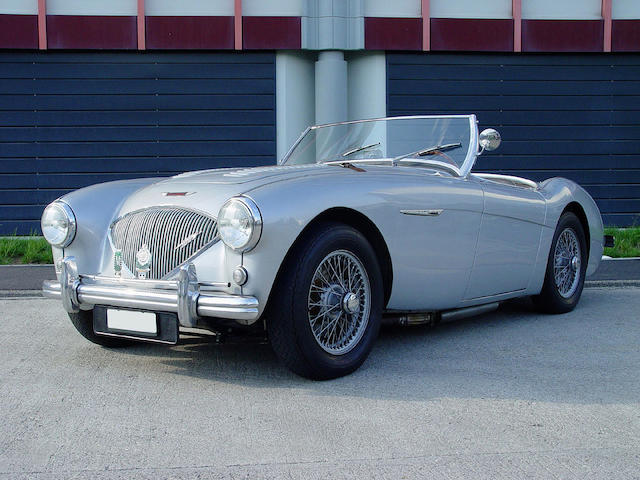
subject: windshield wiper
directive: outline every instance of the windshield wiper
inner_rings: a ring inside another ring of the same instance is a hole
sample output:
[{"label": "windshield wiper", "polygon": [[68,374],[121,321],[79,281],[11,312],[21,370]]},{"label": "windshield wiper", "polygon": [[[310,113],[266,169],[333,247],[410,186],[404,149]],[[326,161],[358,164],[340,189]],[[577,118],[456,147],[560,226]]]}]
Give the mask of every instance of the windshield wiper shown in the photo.
[{"label": "windshield wiper", "polygon": [[461,147],[461,143],[456,143],[432,146],[427,148],[405,154],[400,155],[392,159],[392,164],[395,165],[397,161],[410,157],[417,155],[420,156],[425,156],[433,154],[439,152],[446,151]]},{"label": "windshield wiper", "polygon": [[437,152],[441,152],[450,150],[461,147],[461,143],[457,142],[459,143],[455,143],[433,146],[428,148],[417,152],[417,156],[425,156],[433,154]]},{"label": "windshield wiper", "polygon": [[341,154],[342,157],[346,157],[358,152],[380,145],[380,142],[376,142],[378,143],[375,143],[359,147],[349,150]]}]

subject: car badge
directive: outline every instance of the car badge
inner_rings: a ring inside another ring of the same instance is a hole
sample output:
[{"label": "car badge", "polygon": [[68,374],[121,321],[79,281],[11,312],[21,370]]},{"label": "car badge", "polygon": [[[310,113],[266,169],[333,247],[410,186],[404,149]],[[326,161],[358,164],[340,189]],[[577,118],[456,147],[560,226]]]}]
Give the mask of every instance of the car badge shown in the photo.
[{"label": "car badge", "polygon": [[136,265],[137,277],[140,279],[146,279],[149,271],[152,258],[152,254],[148,248],[146,244],[143,244],[136,254]]},{"label": "car badge", "polygon": [[181,249],[185,247],[195,240],[201,233],[203,232],[199,231],[188,236],[181,241],[174,249],[174,251],[180,250]]},{"label": "car badge", "polygon": [[188,192],[184,191],[186,192],[162,192],[162,195],[165,196],[171,197],[178,196],[188,196],[193,194],[197,192]]},{"label": "car badge", "polygon": [[122,252],[119,248],[114,251],[114,273],[116,277],[120,277],[122,272],[122,262],[123,264],[122,256]]}]

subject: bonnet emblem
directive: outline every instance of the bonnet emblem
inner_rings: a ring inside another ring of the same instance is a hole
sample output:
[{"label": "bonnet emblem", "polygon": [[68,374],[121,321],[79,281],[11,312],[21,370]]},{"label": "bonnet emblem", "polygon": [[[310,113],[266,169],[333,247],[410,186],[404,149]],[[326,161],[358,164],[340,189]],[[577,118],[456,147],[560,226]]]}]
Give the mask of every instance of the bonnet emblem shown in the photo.
[{"label": "bonnet emblem", "polygon": [[185,247],[196,239],[196,238],[203,232],[199,231],[188,236],[181,241],[174,249],[174,251],[176,251],[181,249]]},{"label": "bonnet emblem", "polygon": [[122,256],[122,252],[119,248],[114,251],[114,273],[116,277],[120,277],[122,273],[122,267],[123,261]]},{"label": "bonnet emblem", "polygon": [[185,191],[183,192],[179,192],[175,191],[177,192],[162,192],[162,195],[165,196],[173,197],[174,196],[188,196],[193,194],[197,192],[189,192]]},{"label": "bonnet emblem", "polygon": [[146,244],[143,244],[136,254],[136,267],[137,275],[139,279],[146,279],[149,271],[152,258],[152,254],[148,248]]}]

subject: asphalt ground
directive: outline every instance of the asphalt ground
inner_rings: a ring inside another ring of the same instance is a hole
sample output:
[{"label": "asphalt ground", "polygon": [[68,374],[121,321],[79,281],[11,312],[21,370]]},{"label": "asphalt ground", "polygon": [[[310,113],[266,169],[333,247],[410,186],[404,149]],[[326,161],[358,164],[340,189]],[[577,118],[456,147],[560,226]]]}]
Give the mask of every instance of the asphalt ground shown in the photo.
[{"label": "asphalt ground", "polygon": [[280,365],[267,344],[218,343],[192,335],[173,348],[146,344],[113,351],[90,344],[76,333],[58,301],[37,298],[0,298],[0,478],[68,479],[313,478],[455,478],[628,479],[640,477],[640,288],[589,288],[575,311],[561,316],[538,315],[524,302],[512,302],[493,313],[434,328],[421,327],[385,329],[363,368],[346,378],[316,383],[295,376]]},{"label": "asphalt ground", "polygon": [[4,265],[0,267],[0,291],[19,290],[41,290],[43,280],[56,280],[54,265]]}]

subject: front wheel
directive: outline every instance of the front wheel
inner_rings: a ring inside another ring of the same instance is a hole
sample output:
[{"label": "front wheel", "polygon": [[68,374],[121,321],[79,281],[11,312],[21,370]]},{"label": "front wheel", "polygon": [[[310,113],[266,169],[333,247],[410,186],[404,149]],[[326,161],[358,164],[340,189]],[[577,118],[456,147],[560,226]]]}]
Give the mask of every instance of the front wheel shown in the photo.
[{"label": "front wheel", "polygon": [[583,289],[587,264],[587,252],[585,235],[582,225],[576,215],[570,212],[565,212],[561,217],[556,228],[549,255],[544,283],[541,293],[533,298],[534,304],[541,310],[548,313],[565,313],[574,309],[580,298]]},{"label": "front wheel", "polygon": [[299,375],[313,379],[328,379],[347,375],[359,367],[367,357],[379,332],[383,300],[382,275],[374,252],[370,244],[360,232],[346,225],[330,223],[321,225],[306,237],[307,241],[297,249],[286,264],[273,293],[267,323],[270,341],[276,354],[286,366]]}]

